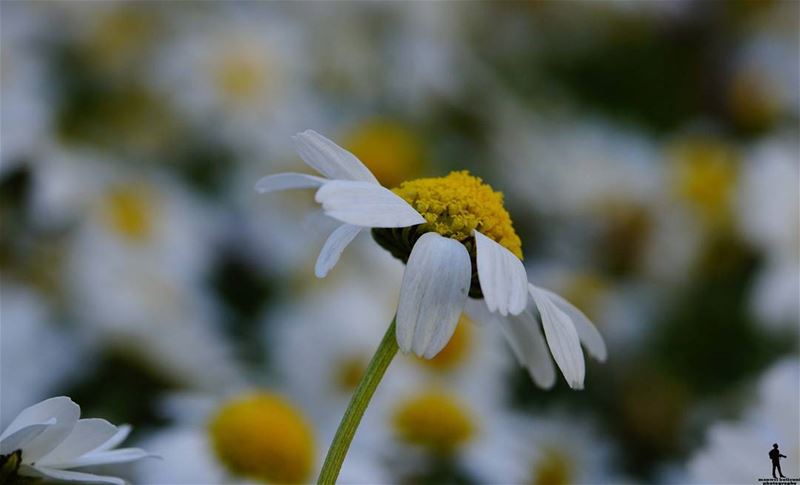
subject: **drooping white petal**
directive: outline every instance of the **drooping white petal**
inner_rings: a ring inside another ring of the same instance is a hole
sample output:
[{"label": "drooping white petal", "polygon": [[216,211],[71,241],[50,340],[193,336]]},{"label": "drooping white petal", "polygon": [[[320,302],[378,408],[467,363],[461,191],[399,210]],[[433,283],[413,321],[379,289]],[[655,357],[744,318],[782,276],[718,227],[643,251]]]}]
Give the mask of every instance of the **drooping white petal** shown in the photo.
[{"label": "drooping white petal", "polygon": [[540,313],[547,342],[554,358],[570,386],[574,389],[582,389],[585,375],[585,365],[578,335],[573,323],[567,314],[560,310],[545,292],[533,285],[529,285],[530,293]]},{"label": "drooping white petal", "polygon": [[318,188],[328,180],[321,177],[299,173],[280,173],[260,178],[255,186],[255,190],[260,193],[266,193],[284,190],[299,189]]},{"label": "drooping white petal", "polygon": [[382,186],[365,182],[341,181],[331,181],[322,186],[316,193],[316,201],[322,205],[326,215],[342,222],[363,227],[376,227],[383,228],[406,227],[426,222],[424,218],[402,198]]},{"label": "drooping white petal", "polygon": [[351,153],[327,138],[312,130],[307,130],[292,137],[294,138],[299,155],[310,166],[331,179],[360,181],[379,184],[374,176],[360,160]]},{"label": "drooping white petal", "polygon": [[129,424],[124,424],[117,427],[117,433],[109,439],[98,447],[92,451],[96,452],[105,451],[114,448],[123,442],[127,438],[133,428]]},{"label": "drooping white petal", "polygon": [[509,314],[516,315],[524,310],[528,299],[527,276],[521,261],[506,248],[476,230],[473,234],[476,242],[477,263],[478,275],[484,297],[490,311],[497,311],[504,316]]},{"label": "drooping white petal", "polygon": [[526,308],[523,312],[516,316],[512,315],[497,318],[501,328],[515,355],[521,365],[526,368],[534,381],[540,388],[549,389],[554,385],[556,376],[554,366],[546,343],[538,322],[533,315],[530,308]]},{"label": "drooping white petal", "polygon": [[538,288],[547,294],[556,305],[572,319],[580,340],[583,344],[591,356],[601,362],[607,360],[607,349],[603,337],[595,326],[583,312],[559,295],[543,288]]},{"label": "drooping white petal", "polygon": [[360,232],[364,228],[349,224],[343,224],[333,231],[326,241],[318,257],[315,267],[315,273],[318,278],[324,278],[331,269],[335,266],[344,250]]},{"label": "drooping white petal", "polygon": [[403,278],[397,315],[397,329],[396,333],[400,349],[405,352],[411,352],[425,358],[432,358],[443,348],[452,336],[464,306],[471,280],[471,267],[469,255],[465,247],[455,240],[443,237],[436,233],[427,233],[418,239],[411,252]]},{"label": "drooping white petal", "polygon": [[141,449],[137,448],[125,448],[107,451],[87,453],[70,459],[55,463],[37,463],[39,465],[55,469],[61,469],[72,468],[130,462],[138,460],[152,455]]},{"label": "drooping white petal", "polygon": [[55,424],[56,420],[53,418],[44,423],[28,425],[8,435],[0,441],[0,455],[8,454],[22,448],[46,430],[50,426]]},{"label": "drooping white petal", "polygon": [[41,457],[37,462],[38,465],[47,466],[71,460],[97,448],[113,437],[117,432],[117,427],[104,419],[90,418],[90,419],[79,419],[69,436],[50,452],[46,455]]},{"label": "drooping white petal", "polygon": [[14,432],[30,424],[38,424],[47,422],[51,419],[55,419],[55,423],[51,424],[40,434],[28,442],[23,452],[25,463],[33,462],[51,451],[69,435],[79,418],[80,410],[79,406],[66,396],[51,398],[31,406],[22,411],[7,427],[0,439],[4,438]]},{"label": "drooping white petal", "polygon": [[46,477],[58,480],[71,482],[104,484],[117,485],[125,485],[125,481],[121,478],[82,472],[47,468],[48,467],[35,467],[22,465],[19,470],[20,475],[39,477]]}]

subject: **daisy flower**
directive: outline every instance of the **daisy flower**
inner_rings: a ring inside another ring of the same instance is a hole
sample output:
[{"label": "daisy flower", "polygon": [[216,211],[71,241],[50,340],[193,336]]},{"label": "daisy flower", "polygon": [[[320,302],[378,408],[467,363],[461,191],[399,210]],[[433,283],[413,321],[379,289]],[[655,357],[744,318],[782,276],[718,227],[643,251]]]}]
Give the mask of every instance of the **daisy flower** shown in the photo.
[{"label": "daisy flower", "polygon": [[588,420],[570,416],[554,414],[542,419],[536,419],[517,413],[506,413],[488,432],[487,436],[474,447],[465,461],[467,468],[480,483],[536,484],[540,485],[576,483],[609,483],[622,484],[627,482],[612,467],[614,455],[611,443],[596,431]]},{"label": "daisy flower", "polygon": [[[246,483],[308,483],[321,462],[321,451],[317,445],[320,432],[317,422],[306,413],[304,407],[280,392],[269,389],[242,389],[224,396],[208,394],[181,394],[170,396],[165,403],[166,414],[174,419],[175,423],[146,437],[143,441],[147,448],[165,459],[135,469],[137,483],[149,484]],[[355,453],[341,476],[343,483],[388,483],[388,479],[373,462],[370,455]]]},{"label": "daisy flower", "polygon": [[[585,368],[581,342],[594,357],[603,360],[606,356],[605,344],[599,332],[580,311],[556,294],[529,283],[522,261],[521,241],[514,230],[510,216],[503,206],[503,197],[480,179],[465,172],[454,172],[445,177],[420,179],[406,182],[393,190],[381,186],[371,172],[351,153],[310,129],[294,137],[300,157],[323,176],[295,173],[283,173],[261,178],[255,188],[262,193],[291,189],[316,188],[315,200],[322,205],[325,214],[341,223],[326,241],[316,263],[315,274],[323,278],[333,267],[348,244],[363,230],[370,228],[374,239],[394,256],[406,263],[397,310],[396,340],[400,349],[430,359],[437,355],[450,339],[463,312],[467,312],[473,321],[499,323],[521,364],[527,368],[537,384],[547,388],[554,383],[555,375],[548,348],[572,389],[583,388]],[[540,314],[544,336],[535,318],[535,310]]]},{"label": "daisy flower", "polygon": [[65,276],[76,317],[98,346],[110,348],[132,357],[157,370],[173,383],[195,389],[215,389],[236,383],[239,365],[220,328],[219,310],[203,285],[212,261],[212,245],[217,232],[216,219],[178,183],[155,175],[131,175],[108,174],[108,180],[98,182],[97,187],[86,187],[91,192],[88,210],[71,242]]},{"label": "daisy flower", "polygon": [[[23,410],[0,435],[0,471],[5,479],[7,474],[85,483],[125,484],[124,480],[117,477],[93,474],[83,470],[84,467],[132,462],[151,455],[139,448],[127,448],[115,449],[127,436],[131,429],[128,425],[118,427],[103,419],[79,419],[81,408],[68,397],[61,396],[48,399]],[[73,471],[76,467],[82,471]]]}]

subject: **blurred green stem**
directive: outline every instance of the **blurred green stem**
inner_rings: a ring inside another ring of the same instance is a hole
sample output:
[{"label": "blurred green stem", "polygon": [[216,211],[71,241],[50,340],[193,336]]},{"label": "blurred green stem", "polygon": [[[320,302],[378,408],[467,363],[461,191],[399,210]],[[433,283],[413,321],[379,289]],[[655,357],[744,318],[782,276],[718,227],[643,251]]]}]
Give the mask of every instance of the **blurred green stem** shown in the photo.
[{"label": "blurred green stem", "polygon": [[396,320],[396,315],[388,328],[378,348],[372,358],[363,377],[357,387],[346,410],[331,444],[317,482],[320,485],[331,485],[335,483],[353,438],[365,411],[377,387],[398,350],[395,332]]}]

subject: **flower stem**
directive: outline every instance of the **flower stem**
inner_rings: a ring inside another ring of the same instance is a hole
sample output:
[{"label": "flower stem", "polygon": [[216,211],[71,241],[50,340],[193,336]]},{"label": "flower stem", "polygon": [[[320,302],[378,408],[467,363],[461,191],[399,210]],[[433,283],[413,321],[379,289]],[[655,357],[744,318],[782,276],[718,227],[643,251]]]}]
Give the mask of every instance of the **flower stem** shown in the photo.
[{"label": "flower stem", "polygon": [[395,333],[396,321],[396,316],[389,326],[378,348],[372,358],[363,377],[357,387],[345,412],[331,444],[317,482],[320,485],[331,485],[335,483],[353,438],[365,411],[376,389],[389,365],[398,351],[398,347]]}]

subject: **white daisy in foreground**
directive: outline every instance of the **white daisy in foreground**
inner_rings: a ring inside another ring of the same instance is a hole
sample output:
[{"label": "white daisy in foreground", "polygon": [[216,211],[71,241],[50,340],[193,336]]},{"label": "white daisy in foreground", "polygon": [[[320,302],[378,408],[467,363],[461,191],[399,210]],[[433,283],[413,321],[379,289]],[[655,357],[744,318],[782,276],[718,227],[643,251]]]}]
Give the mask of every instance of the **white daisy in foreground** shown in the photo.
[{"label": "white daisy in foreground", "polygon": [[[478,322],[498,321],[521,363],[528,369],[537,384],[547,388],[555,382],[554,368],[547,352],[548,347],[570,386],[579,389],[583,387],[585,367],[581,346],[582,341],[590,354],[602,361],[606,356],[605,344],[598,331],[581,312],[556,294],[528,283],[522,261],[521,242],[503,205],[503,196],[466,172],[454,172],[445,177],[407,181],[393,191],[381,186],[371,172],[352,154],[316,132],[309,130],[295,136],[299,154],[307,164],[326,177],[297,173],[283,173],[262,178],[255,187],[261,193],[288,189],[317,188],[316,199],[328,216],[342,223],[327,240],[317,260],[315,271],[318,277],[324,277],[336,263],[346,246],[364,229],[371,228],[374,239],[394,256],[406,263],[397,313],[396,337],[400,350],[426,358],[433,358],[450,341],[463,310]],[[541,317],[544,337],[534,315],[535,308]]]},{"label": "white daisy in foreground", "polygon": [[[23,410],[0,435],[0,471],[4,479],[17,475],[85,483],[102,483],[123,485],[125,481],[117,477],[95,474],[84,471],[84,467],[131,462],[149,456],[147,452],[137,448],[113,449],[125,439],[132,428],[126,425],[118,427],[103,419],[79,419],[80,407],[67,397],[61,396],[48,399]],[[79,467],[82,471],[71,470]]]}]

